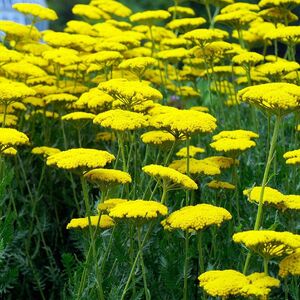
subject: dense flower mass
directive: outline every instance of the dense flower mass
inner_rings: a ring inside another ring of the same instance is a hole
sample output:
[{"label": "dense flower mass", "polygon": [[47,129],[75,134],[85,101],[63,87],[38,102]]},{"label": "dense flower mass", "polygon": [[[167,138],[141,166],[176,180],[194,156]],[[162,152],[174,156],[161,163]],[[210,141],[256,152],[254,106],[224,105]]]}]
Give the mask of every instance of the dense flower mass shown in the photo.
[{"label": "dense flower mass", "polygon": [[123,203],[117,205],[111,209],[109,214],[112,218],[119,219],[131,219],[136,220],[141,219],[150,220],[158,217],[167,215],[169,209],[164,205],[160,203],[154,201],[146,200],[133,200],[131,201],[127,201]]},{"label": "dense flower mass", "polygon": [[12,146],[24,145],[29,144],[29,139],[26,134],[23,133],[15,129],[7,128],[0,128],[0,152],[1,152],[8,148]]},{"label": "dense flower mass", "polygon": [[297,248],[300,248],[300,236],[296,234],[289,232],[278,232],[270,230],[249,230],[251,231],[240,232],[233,235],[234,242],[238,243],[242,243],[248,248],[252,250],[262,256],[267,258],[278,257],[289,254],[293,253]]},{"label": "dense flower mass", "polygon": [[111,162],[115,159],[114,155],[107,152],[107,151],[92,149],[78,148],[59,152],[59,153],[51,155],[47,158],[47,165],[68,170],[72,170],[81,169],[85,170],[102,167]]},{"label": "dense flower mass", "polygon": [[154,177],[157,180],[161,179],[170,183],[171,186],[175,187],[179,186],[184,188],[187,189],[198,189],[198,187],[196,183],[189,177],[179,172],[174,169],[169,167],[165,167],[160,165],[156,165],[152,164],[153,165],[148,165],[142,168],[143,171],[149,175]]},{"label": "dense flower mass", "polygon": [[181,208],[181,209],[170,214],[162,223],[165,229],[169,230],[174,229],[178,229],[192,231],[196,231],[203,230],[212,225],[220,226],[223,222],[232,218],[231,214],[227,210],[223,208],[214,206],[209,204],[200,204],[193,206],[188,206]]},{"label": "dense flower mass", "polygon": [[89,227],[90,225],[94,227],[98,227],[104,229],[113,227],[115,224],[112,218],[107,215],[102,215],[98,216],[91,216],[90,218],[90,222],[89,224],[89,219],[88,217],[82,218],[74,218],[68,223],[66,228],[69,229],[74,229],[78,228],[83,229]]},{"label": "dense flower mass", "polygon": [[217,296],[227,298],[231,296],[241,296],[248,300],[250,296],[251,297],[257,297],[260,299],[267,297],[270,292],[272,287],[277,287],[280,285],[280,281],[263,273],[254,273],[248,276],[234,270],[212,270],[206,272],[202,274],[198,277],[200,283],[199,284],[208,294],[215,297]]}]

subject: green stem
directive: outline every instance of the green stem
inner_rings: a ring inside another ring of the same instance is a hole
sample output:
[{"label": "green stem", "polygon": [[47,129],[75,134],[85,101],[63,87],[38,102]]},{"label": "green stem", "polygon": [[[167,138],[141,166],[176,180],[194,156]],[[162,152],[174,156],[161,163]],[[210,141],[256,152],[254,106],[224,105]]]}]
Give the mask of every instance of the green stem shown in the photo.
[{"label": "green stem", "polygon": [[141,249],[139,249],[135,259],[132,266],[130,273],[128,278],[124,289],[121,298],[121,300],[124,300],[127,292],[128,290],[129,285],[134,274],[135,269],[139,258],[141,253],[141,250],[144,246],[152,230],[154,223],[153,221],[153,223],[149,225],[148,231],[147,231],[145,236],[141,244]]},{"label": "green stem", "polygon": [[149,290],[147,286],[146,270],[145,267],[143,257],[143,253],[142,255],[143,250],[141,236],[141,226],[137,226],[138,239],[138,243],[140,255],[140,262],[142,270],[142,274],[144,286],[144,290],[146,298],[146,300],[150,300],[151,298]]},{"label": "green stem", "polygon": [[[274,128],[274,129],[271,141],[270,146],[269,152],[265,169],[260,192],[258,209],[255,223],[254,230],[259,230],[260,227],[262,222],[263,205],[263,201],[264,191],[267,183],[269,172],[273,158],[275,151],[279,131],[281,123],[281,116],[277,115],[276,116]],[[250,250],[247,255],[243,271],[244,274],[246,274],[248,269],[252,253]]]},{"label": "green stem", "polygon": [[187,300],[188,298],[188,269],[189,247],[189,233],[187,230],[185,233],[185,252],[184,269],[184,278],[183,295],[183,300]]},{"label": "green stem", "polygon": [[263,261],[264,267],[264,271],[265,275],[268,275],[268,267],[269,259],[268,259],[264,257]]},{"label": "green stem", "polygon": [[124,136],[120,133],[118,132],[117,134],[118,138],[118,142],[121,152],[122,161],[123,169],[124,172],[127,172],[127,168],[125,152],[124,142],[123,140]]},{"label": "green stem", "polygon": [[[190,176],[190,140],[189,136],[186,136],[186,145],[187,151],[186,168],[186,172],[187,176],[191,177]],[[190,195],[189,190],[186,190],[186,205],[189,205],[190,203]]]},{"label": "green stem", "polygon": [[204,273],[205,268],[204,267],[204,263],[203,246],[202,239],[203,235],[202,231],[201,231],[197,233],[197,247],[199,258],[199,266],[200,274]]}]

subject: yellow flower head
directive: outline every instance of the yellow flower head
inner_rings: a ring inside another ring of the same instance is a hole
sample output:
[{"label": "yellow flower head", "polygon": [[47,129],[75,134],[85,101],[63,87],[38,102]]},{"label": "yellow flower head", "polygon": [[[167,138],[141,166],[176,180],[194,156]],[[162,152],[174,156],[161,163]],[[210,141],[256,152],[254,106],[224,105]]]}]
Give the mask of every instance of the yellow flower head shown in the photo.
[{"label": "yellow flower head", "polygon": [[258,3],[260,7],[271,7],[278,6],[287,8],[291,8],[290,9],[299,5],[300,3],[300,1],[298,0],[260,0],[260,2]]},{"label": "yellow flower head", "polygon": [[171,134],[165,131],[161,131],[157,130],[158,131],[150,131],[145,133],[141,135],[141,140],[142,138],[143,143],[147,144],[160,145],[168,145],[174,142],[175,142],[175,137]]},{"label": "yellow flower head", "polygon": [[18,117],[12,114],[6,113],[5,115],[2,113],[0,113],[0,124],[4,124],[3,127],[7,126],[8,127],[13,127],[17,125],[18,121]]},{"label": "yellow flower head", "polygon": [[[213,175],[217,175],[221,174],[221,172],[220,167],[208,161],[205,161],[205,159],[201,160],[193,159],[195,158],[190,158],[189,163],[189,170],[190,174],[195,175],[203,174],[212,176]],[[184,174],[188,173],[187,172],[187,165],[186,158],[178,160],[175,160],[168,166]]]},{"label": "yellow flower head", "polygon": [[202,46],[209,42],[211,42],[217,40],[221,40],[228,37],[228,33],[225,31],[218,29],[195,29],[184,34],[182,37],[195,43]]},{"label": "yellow flower head", "polygon": [[279,60],[275,62],[270,62],[257,66],[256,69],[257,71],[262,73],[262,74],[267,76],[270,77],[277,75],[281,77],[282,76],[290,72],[297,71],[300,67],[300,65],[296,62],[281,60]]},{"label": "yellow flower head", "polygon": [[294,253],[295,249],[300,248],[300,235],[294,234],[290,232],[278,232],[270,230],[251,230],[237,233],[233,235],[233,241],[237,243],[241,243],[245,245],[249,249],[257,253],[261,256],[269,259],[273,257],[278,257],[289,254]]},{"label": "yellow flower head", "polygon": [[[189,149],[189,156],[192,157],[196,156],[199,153],[204,153],[205,151],[204,149],[200,147],[190,146]],[[183,147],[185,148],[181,148],[176,154],[176,156],[181,157],[187,157],[187,147]]]},{"label": "yellow flower head", "polygon": [[45,146],[40,146],[42,147],[34,147],[31,151],[31,153],[37,155],[41,155],[46,158],[47,157],[54,154],[61,152],[61,150],[57,148]]},{"label": "yellow flower head", "polygon": [[95,114],[84,112],[75,112],[67,114],[63,116],[62,115],[62,120],[71,121],[76,121],[81,120],[79,121],[86,120],[93,120],[96,116]]},{"label": "yellow flower head", "polygon": [[109,14],[115,15],[116,16],[125,18],[126,17],[130,16],[132,12],[131,9],[126,6],[118,1],[112,0],[92,0],[90,4],[91,5],[93,5],[99,8]]},{"label": "yellow flower head", "polygon": [[189,51],[184,48],[174,48],[176,49],[171,49],[167,50],[159,51],[156,55],[158,59],[172,62],[174,63],[179,61],[182,60],[182,59],[190,56]]},{"label": "yellow flower head", "polygon": [[182,17],[189,16],[195,16],[195,13],[193,9],[189,7],[177,6],[170,6],[169,8],[168,6],[168,11],[174,15],[178,15]]},{"label": "yellow flower head", "polygon": [[264,38],[274,40],[279,40],[284,43],[290,44],[290,43],[294,44],[298,44],[300,40],[300,31],[299,26],[286,26],[282,27],[279,27],[272,31],[268,31],[265,35]]},{"label": "yellow flower head", "polygon": [[127,201],[118,205],[111,209],[109,214],[112,218],[119,219],[142,220],[149,220],[157,218],[160,216],[165,216],[168,212],[168,208],[164,205],[155,201],[146,200],[142,200],[138,199],[138,200]]},{"label": "yellow flower head", "polygon": [[143,75],[147,68],[152,67],[157,65],[157,60],[151,57],[134,57],[136,58],[126,59],[128,60],[123,60],[118,67],[121,69],[129,70],[133,73],[140,77]]},{"label": "yellow flower head", "polygon": [[0,153],[6,149],[12,146],[24,145],[29,144],[29,138],[23,133],[15,129],[7,128],[0,128]]},{"label": "yellow flower head", "polygon": [[99,51],[99,52],[91,54],[85,57],[84,62],[87,64],[92,64],[90,63],[98,64],[102,64],[106,66],[117,65],[123,58],[123,57],[119,52],[115,51]]},{"label": "yellow flower head", "polygon": [[279,267],[279,276],[281,277],[285,277],[289,275],[298,276],[300,276],[300,251],[298,250],[297,252],[290,255],[285,258],[280,262]]},{"label": "yellow flower head", "polygon": [[91,5],[81,4],[77,4],[72,8],[72,13],[75,15],[77,15],[93,20],[105,19],[104,20],[110,19],[110,16],[106,13],[100,9],[96,7]]},{"label": "yellow flower head", "polygon": [[64,93],[60,93],[58,94],[54,94],[48,95],[44,97],[43,98],[46,104],[59,103],[70,103],[74,102],[79,99],[75,96],[71,94]]},{"label": "yellow flower head", "polygon": [[114,155],[106,151],[94,149],[78,148],[68,150],[55,154],[48,157],[46,162],[48,166],[53,166],[64,169],[69,170],[73,170],[80,169],[80,171],[88,170],[96,168],[101,168],[115,159]]},{"label": "yellow flower head", "polygon": [[102,212],[107,213],[109,213],[111,209],[112,209],[116,206],[120,204],[129,201],[126,199],[116,198],[112,198],[107,200],[106,199],[103,203],[99,203],[97,209]]},{"label": "yellow flower head", "polygon": [[288,83],[265,83],[267,84],[262,84],[245,88],[238,92],[238,96],[240,100],[260,107],[264,109],[269,110],[274,113],[281,115],[297,109],[300,107],[300,87],[296,85]]},{"label": "yellow flower head", "polygon": [[216,189],[223,189],[234,190],[236,188],[233,184],[226,182],[214,180],[210,181],[207,185],[209,188]]},{"label": "yellow flower head", "polygon": [[79,108],[87,107],[88,108],[97,111],[101,111],[110,106],[110,105],[114,100],[111,96],[96,88],[92,88],[87,92],[82,94],[79,98],[75,103],[75,106]]},{"label": "yellow flower head", "polygon": [[148,126],[148,123],[144,115],[137,113],[119,109],[114,109],[116,110],[111,110],[98,114],[93,121],[94,124],[97,124],[105,128],[111,128],[111,129],[119,131],[134,130],[146,127]]},{"label": "yellow flower head", "polygon": [[208,204],[200,204],[193,206],[186,206],[170,214],[162,223],[165,229],[170,230],[175,229],[179,229],[193,232],[203,230],[212,225],[220,226],[223,222],[231,219],[232,217],[230,213],[226,209]]},{"label": "yellow flower head", "polygon": [[116,137],[115,137],[114,133],[106,131],[102,132],[100,132],[96,134],[96,141],[105,141],[103,142],[113,141],[111,142],[115,141]]},{"label": "yellow flower head", "polygon": [[[115,224],[112,218],[107,215],[103,215],[99,216],[90,216],[91,226],[96,227],[98,226],[100,228],[105,229],[113,227]],[[69,229],[74,229],[78,228],[83,229],[89,227],[89,218],[87,217],[83,218],[74,218],[68,223],[66,228]]]},{"label": "yellow flower head", "polygon": [[264,60],[264,56],[258,53],[254,52],[244,52],[233,57],[232,60],[233,63],[240,65],[252,66],[257,64],[263,61]]},{"label": "yellow flower head", "polygon": [[202,161],[206,163],[214,165],[221,169],[225,169],[229,168],[234,164],[238,164],[238,162],[236,159],[235,161],[231,158],[230,157],[218,156],[213,156],[205,158]]},{"label": "yellow flower head", "polygon": [[[269,187],[265,187],[264,191],[263,202],[264,204],[277,206],[282,204],[284,200],[284,196],[282,193],[275,189]],[[262,187],[254,187],[254,188],[243,190],[243,194],[247,196],[249,201],[259,203],[261,191]]]},{"label": "yellow flower head", "polygon": [[222,138],[218,140],[209,145],[217,151],[230,152],[237,152],[244,151],[248,149],[256,146],[256,143],[247,138],[240,138],[236,139],[228,138]]},{"label": "yellow flower head", "polygon": [[23,14],[27,15],[31,15],[35,21],[39,20],[46,20],[55,21],[58,17],[55,11],[51,9],[42,6],[38,4],[32,3],[16,3],[12,5],[13,8]]},{"label": "yellow flower head", "polygon": [[[75,50],[61,47],[61,48],[50,50],[43,52],[43,58],[44,58],[50,62],[48,63],[54,63],[59,65],[66,66],[72,64],[76,64],[80,62],[81,60],[77,54],[79,53]],[[47,36],[44,36],[44,40],[45,38]]]},{"label": "yellow flower head", "polygon": [[125,79],[113,79],[99,84],[98,89],[102,90],[110,95],[124,104],[126,108],[132,108],[134,105],[141,104],[146,101],[150,100],[155,101],[162,100],[163,97],[161,93],[144,82],[134,81],[129,81]]},{"label": "yellow flower head", "polygon": [[178,30],[185,31],[194,29],[206,23],[206,21],[205,19],[201,17],[196,17],[198,18],[191,18],[175,19],[171,21],[167,24],[167,27],[172,30]]},{"label": "yellow flower head", "polygon": [[240,130],[222,131],[216,135],[213,136],[213,140],[215,141],[219,140],[223,138],[235,139],[246,138],[250,139],[253,138],[257,138],[260,136],[256,133],[251,131],[239,129]]},{"label": "yellow flower head", "polygon": [[286,164],[292,164],[292,165],[296,164],[300,164],[300,149],[295,150],[286,152],[283,156],[286,160]]},{"label": "yellow flower head", "polygon": [[149,10],[147,11],[139,12],[134,14],[130,16],[130,21],[133,22],[138,22],[146,24],[152,24],[158,21],[161,21],[169,18],[171,15],[168,11],[162,10]]},{"label": "yellow flower head", "polygon": [[2,49],[1,47],[1,54],[0,61],[2,66],[2,63],[16,62],[21,60],[23,57],[24,56],[20,53],[14,50],[10,50],[5,48]]},{"label": "yellow flower head", "polygon": [[153,177],[154,177],[154,179],[158,181],[163,180],[168,186],[168,190],[180,187],[186,189],[198,189],[198,187],[196,183],[189,177],[188,176],[183,174],[172,168],[159,165],[152,164],[150,165],[144,166],[142,169],[145,173]]},{"label": "yellow flower head", "polygon": [[216,127],[216,119],[211,115],[207,113],[191,110],[181,110],[171,110],[168,112],[156,115],[149,119],[150,125],[158,129],[165,130],[173,134],[178,137],[183,135],[188,136],[198,133],[208,133],[213,131]]},{"label": "yellow flower head", "polygon": [[268,276],[263,273],[254,273],[248,276],[234,270],[212,270],[201,274],[198,278],[200,282],[199,284],[210,296],[217,297],[217,296],[227,298],[231,296],[241,296],[247,299],[249,299],[253,297],[261,299],[265,299],[271,291],[271,287],[279,287],[280,281],[272,277]]},{"label": "yellow flower head", "polygon": [[36,93],[33,89],[24,84],[19,82],[9,81],[2,81],[4,82],[0,82],[0,104],[9,104],[9,103],[21,100],[26,97],[30,96],[34,96]]},{"label": "yellow flower head", "polygon": [[126,184],[131,183],[132,179],[129,173],[118,170],[110,169],[98,168],[96,169],[91,170],[84,174],[84,177],[89,181],[95,184],[100,186],[101,189],[105,189],[110,188],[113,186],[121,184]]}]

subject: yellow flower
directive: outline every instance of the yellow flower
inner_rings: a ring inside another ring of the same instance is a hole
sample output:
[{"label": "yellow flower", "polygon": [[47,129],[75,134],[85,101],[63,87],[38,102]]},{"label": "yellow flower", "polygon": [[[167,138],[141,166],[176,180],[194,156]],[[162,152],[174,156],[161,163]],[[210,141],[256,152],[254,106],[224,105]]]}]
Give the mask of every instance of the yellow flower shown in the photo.
[{"label": "yellow flower", "polygon": [[238,92],[238,96],[241,101],[247,102],[268,110],[276,114],[282,115],[290,112],[299,108],[300,106],[300,87],[296,85],[288,83],[265,83],[267,84],[262,84],[245,88]]},{"label": "yellow flower", "polygon": [[260,10],[260,7],[258,5],[254,4],[241,2],[236,2],[238,3],[233,3],[226,6],[227,7],[222,8],[221,13],[226,13],[235,12],[241,10],[258,11]]},{"label": "yellow flower", "polygon": [[278,232],[270,230],[251,230],[237,233],[233,235],[233,241],[237,243],[242,243],[249,249],[257,253],[261,256],[269,259],[273,257],[279,257],[284,255],[291,254],[296,250],[294,249],[300,248],[300,235],[294,234],[290,232]]},{"label": "yellow flower", "polygon": [[228,37],[228,33],[225,31],[218,29],[195,29],[184,34],[182,37],[193,42],[202,46],[209,42],[211,42],[215,40],[221,40]]},{"label": "yellow flower", "polygon": [[128,49],[126,45],[123,44],[118,42],[108,41],[107,42],[104,38],[102,41],[102,39],[94,45],[94,50],[97,51],[110,51],[123,52],[127,50]]},{"label": "yellow flower", "polygon": [[90,3],[90,5],[92,5],[96,6],[102,10],[109,14],[112,14],[119,17],[126,17],[130,16],[132,12],[130,8],[129,8],[123,4],[117,1],[111,0],[92,0]]},{"label": "yellow flower", "polygon": [[168,6],[168,11],[174,15],[185,16],[195,16],[195,13],[193,9],[189,7],[177,6],[170,6],[169,8]]},{"label": "yellow flower", "polygon": [[[189,156],[192,157],[196,156],[199,153],[204,153],[205,151],[204,149],[200,147],[190,146],[189,149]],[[187,147],[183,147],[185,148],[181,148],[176,154],[176,156],[181,157],[187,157]]]},{"label": "yellow flower", "polygon": [[196,17],[198,18],[191,18],[175,19],[169,22],[166,26],[172,30],[180,30],[185,31],[194,29],[206,23],[206,21],[205,19],[201,17]]},{"label": "yellow flower", "polygon": [[[54,63],[59,65],[66,66],[72,64],[76,64],[80,62],[81,60],[77,54],[79,53],[75,50],[66,48],[59,47],[61,48],[46,51],[42,54],[45,59],[49,61],[49,63]],[[44,39],[49,43],[47,40],[48,35],[44,35]],[[59,42],[59,40],[54,37],[54,41]]]},{"label": "yellow flower", "polygon": [[205,106],[194,106],[190,108],[190,110],[194,110],[202,112],[209,112],[209,108]]},{"label": "yellow flower", "polygon": [[88,107],[86,108],[92,109],[96,111],[100,111],[105,109],[105,108],[109,107],[114,100],[111,96],[96,88],[92,88],[87,92],[82,94],[79,98],[75,103],[75,106],[79,108]]},{"label": "yellow flower", "polygon": [[161,131],[157,130],[158,131],[150,131],[145,133],[141,135],[141,140],[142,138],[143,143],[147,144],[160,145],[169,144],[175,142],[175,137],[171,134],[165,131]]},{"label": "yellow flower", "polygon": [[46,20],[55,21],[58,17],[55,11],[51,9],[42,6],[38,4],[32,3],[16,3],[12,5],[12,7],[21,13],[26,14],[24,15],[29,15],[33,16],[33,20],[39,19],[42,20]]},{"label": "yellow flower", "polygon": [[300,67],[300,65],[296,62],[281,60],[279,60],[275,62],[270,62],[260,65],[256,67],[256,70],[269,77],[276,75],[280,76],[280,77],[290,72],[298,70]]},{"label": "yellow flower", "polygon": [[0,82],[0,104],[6,104],[6,105],[12,102],[19,101],[26,97],[35,95],[37,93],[31,88],[30,88],[24,84],[19,82],[9,81],[2,81],[4,82]]},{"label": "yellow flower", "polygon": [[[3,128],[4,127],[7,126],[12,127],[16,126],[18,121],[18,117],[12,114],[5,114],[5,120],[4,119],[4,114],[2,113],[0,113],[0,124],[4,124]],[[4,120],[5,121],[5,125],[4,122]]]},{"label": "yellow flower", "polygon": [[156,54],[157,58],[161,60],[164,60],[172,62],[177,62],[183,59],[184,58],[189,57],[189,51],[184,48],[174,48],[176,49],[172,49],[160,51]]},{"label": "yellow flower", "polygon": [[283,200],[282,204],[281,202],[279,208],[285,211],[286,209],[299,211],[300,209],[300,195],[284,195]]},{"label": "yellow flower", "polygon": [[284,43],[290,44],[295,44],[299,43],[300,39],[300,31],[299,26],[285,26],[283,27],[279,27],[277,28],[273,31],[269,31],[265,34],[265,38],[268,39],[275,40],[277,39]]},{"label": "yellow flower", "polygon": [[200,288],[201,286],[208,295],[215,297],[224,297],[235,296],[239,295],[241,289],[249,283],[245,275],[237,271],[233,270],[212,270],[206,272],[202,274],[198,277]]},{"label": "yellow flower", "polygon": [[263,20],[266,20],[276,24],[279,23],[283,23],[287,22],[288,23],[297,21],[298,19],[297,15],[293,13],[289,10],[283,7],[273,7],[266,9],[262,10],[257,14],[265,19]]},{"label": "yellow flower", "polygon": [[208,133],[213,131],[216,127],[216,119],[211,115],[207,113],[197,111],[189,110],[179,110],[170,110],[170,112],[163,113],[152,116],[149,121],[150,125],[158,129],[165,130],[171,133],[175,136],[179,137],[183,135],[188,136],[198,133]]},{"label": "yellow flower", "polygon": [[111,199],[106,200],[102,203],[99,203],[97,209],[98,207],[98,210],[105,213],[109,213],[111,209],[112,209],[116,206],[129,200],[125,199],[117,198],[113,198]]},{"label": "yellow flower", "polygon": [[111,128],[111,129],[119,131],[134,130],[146,127],[148,126],[148,123],[146,119],[143,114],[128,111],[124,110],[117,109],[113,110],[110,110],[99,114],[94,118],[93,123],[101,126],[105,128]]},{"label": "yellow flower", "polygon": [[300,149],[295,150],[286,152],[283,156],[286,160],[286,164],[300,164]]},{"label": "yellow flower", "polygon": [[73,120],[73,121],[80,120],[93,120],[96,116],[95,114],[83,112],[72,112],[74,113],[70,113],[63,116],[62,117],[61,119],[64,120],[68,121]]},{"label": "yellow flower", "polygon": [[238,162],[236,159],[235,161],[231,158],[230,157],[218,156],[212,156],[210,157],[204,158],[202,161],[208,164],[211,164],[216,166],[221,169],[225,169],[229,168],[234,164],[238,164]]},{"label": "yellow flower", "polygon": [[96,134],[96,141],[105,141],[103,142],[113,141],[111,142],[115,141],[116,138],[114,134],[111,132],[103,131],[105,132],[100,132]]},{"label": "yellow flower", "polygon": [[239,129],[240,130],[222,131],[216,135],[213,136],[213,140],[216,141],[221,139],[224,138],[236,139],[245,138],[251,139],[252,138],[257,138],[260,136],[256,133],[251,131]]},{"label": "yellow flower", "polygon": [[191,232],[203,230],[212,225],[220,226],[223,222],[231,219],[232,217],[230,213],[226,209],[208,204],[200,204],[193,206],[186,206],[170,214],[162,223],[165,229],[169,230],[176,229],[186,230]]},{"label": "yellow flower", "polygon": [[217,296],[227,298],[229,299],[230,296],[241,296],[247,299],[254,297],[260,299],[265,299],[271,291],[271,287],[280,287],[280,281],[263,273],[254,273],[248,276],[234,270],[212,270],[201,274],[198,278],[200,282],[199,285],[211,296]]},{"label": "yellow flower", "polygon": [[110,188],[116,185],[123,184],[127,184],[132,182],[131,176],[127,172],[119,171],[121,170],[108,169],[99,168],[91,170],[84,174],[84,177],[89,181],[95,184],[100,186],[101,189],[105,189]]},{"label": "yellow flower", "polygon": [[142,200],[138,199],[138,200],[127,201],[123,203],[119,204],[110,210],[109,216],[116,219],[122,219],[141,220],[141,219],[145,220],[149,220],[154,219],[160,216],[165,216],[168,212],[168,208],[164,205],[155,201],[146,200]]},{"label": "yellow flower", "polygon": [[134,14],[130,16],[130,21],[133,22],[139,22],[147,24],[153,24],[154,22],[163,20],[168,19],[171,15],[168,11],[162,10],[149,10],[147,11],[139,12]]},{"label": "yellow flower", "polygon": [[99,51],[99,52],[87,55],[84,60],[85,63],[88,64],[94,63],[97,64],[103,64],[106,66],[117,65],[123,58],[123,57],[119,52],[115,51]]},{"label": "yellow flower", "polygon": [[[276,206],[282,204],[284,200],[284,196],[282,193],[275,189],[269,187],[265,187],[264,191],[263,202],[265,204],[272,204]],[[247,196],[249,201],[259,203],[260,196],[262,187],[254,187],[254,188],[243,190],[243,194]]]},{"label": "yellow flower", "polygon": [[96,7],[91,5],[81,4],[77,4],[73,6],[72,11],[73,14],[88,18],[88,19],[95,20],[103,19],[105,20],[110,19],[110,16],[106,13],[104,12],[100,9]]},{"label": "yellow flower", "polygon": [[292,8],[295,7],[300,4],[300,1],[298,0],[260,0],[259,5],[261,7],[267,7],[280,6],[288,8]]},{"label": "yellow flower", "polygon": [[42,147],[34,147],[31,151],[31,153],[37,155],[41,155],[46,158],[47,157],[54,154],[61,152],[61,150],[57,148],[45,146],[40,146]]},{"label": "yellow flower", "polygon": [[69,170],[74,170],[78,169],[83,170],[87,170],[95,168],[99,168],[103,167],[115,159],[114,155],[113,155],[106,151],[94,149],[78,148],[68,150],[55,154],[51,155],[48,157],[46,162],[48,166],[53,166],[64,169]]},{"label": "yellow flower", "polygon": [[215,189],[225,189],[234,190],[236,187],[230,183],[221,181],[213,180],[211,181],[206,185],[210,188]]},{"label": "yellow flower", "polygon": [[129,70],[133,73],[137,75],[140,79],[142,75],[143,75],[147,68],[158,65],[157,64],[157,60],[151,57],[135,57],[137,58],[126,59],[128,60],[123,60],[118,67],[121,69],[124,69]]},{"label": "yellow flower", "polygon": [[161,93],[144,82],[134,81],[129,81],[125,79],[113,79],[99,84],[98,89],[102,90],[123,103],[127,109],[131,109],[134,105],[141,104],[145,102],[150,100],[155,101],[162,100],[163,97]]},{"label": "yellow flower", "polygon": [[[190,158],[189,163],[189,171],[191,175],[205,174],[206,175],[216,175],[221,174],[221,172],[220,167],[208,161],[203,160],[199,160],[192,158]],[[188,173],[187,172],[187,165],[186,158],[178,160],[175,160],[168,166],[184,174]]]},{"label": "yellow flower", "polygon": [[281,277],[285,277],[289,275],[298,276],[300,275],[300,251],[298,250],[297,252],[290,255],[285,258],[280,262],[279,267],[279,276]]},{"label": "yellow flower", "polygon": [[175,37],[177,38],[165,38],[160,41],[160,44],[164,46],[167,46],[171,48],[185,47],[185,46],[190,44],[190,42],[183,38],[179,38]]},{"label": "yellow flower", "polygon": [[217,151],[231,152],[237,152],[244,151],[248,149],[256,146],[256,143],[246,138],[233,139],[231,138],[223,138],[211,143],[209,145]]},{"label": "yellow flower", "polygon": [[245,52],[235,56],[232,58],[232,62],[239,65],[250,65],[252,66],[257,64],[263,61],[264,60],[264,56],[258,53],[254,52]]},{"label": "yellow flower", "polygon": [[15,129],[7,128],[0,128],[0,153],[6,149],[12,146],[24,145],[29,144],[29,138],[23,133]]},{"label": "yellow flower", "polygon": [[2,155],[11,156],[16,156],[17,154],[17,150],[15,148],[11,147],[9,147],[2,151],[0,151]]},{"label": "yellow flower", "polygon": [[79,99],[75,96],[71,94],[64,93],[60,93],[58,94],[54,94],[48,95],[44,97],[43,98],[43,102],[44,100],[46,104],[59,103],[69,103],[74,102]]},{"label": "yellow flower", "polygon": [[0,61],[2,66],[2,63],[15,62],[20,61],[23,57],[24,56],[20,53],[14,50],[10,50],[5,48],[2,49],[1,47],[0,52],[1,50],[1,54]]},{"label": "yellow flower", "polygon": [[12,21],[6,20],[0,20],[0,31],[2,31],[6,34],[5,39],[8,40],[20,40],[25,39],[25,38],[30,36],[30,39],[35,40],[39,40],[41,35],[40,33],[35,26],[25,25],[20,24]]},{"label": "yellow flower", "polygon": [[[90,216],[91,226],[95,227],[99,226],[98,227],[105,229],[113,227],[115,224],[112,218],[107,215],[101,215],[97,216]],[[66,228],[69,229],[74,229],[78,228],[83,229],[89,227],[89,218],[87,217],[83,218],[74,218],[68,223]]]},{"label": "yellow flower", "polygon": [[198,187],[196,183],[189,177],[188,176],[181,173],[172,168],[159,165],[152,164],[150,165],[144,166],[142,169],[145,173],[153,177],[154,177],[154,179],[158,181],[163,180],[168,187],[169,190],[180,187],[182,188],[189,189],[198,189]]}]

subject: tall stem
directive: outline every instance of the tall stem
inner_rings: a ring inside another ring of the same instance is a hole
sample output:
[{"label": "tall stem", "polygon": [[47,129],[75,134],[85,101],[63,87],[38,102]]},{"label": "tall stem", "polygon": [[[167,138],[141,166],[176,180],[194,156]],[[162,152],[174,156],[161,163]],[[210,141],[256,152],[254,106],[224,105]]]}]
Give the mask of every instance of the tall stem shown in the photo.
[{"label": "tall stem", "polygon": [[[267,182],[270,169],[273,158],[275,151],[279,131],[281,123],[281,116],[277,115],[275,121],[274,129],[270,145],[269,152],[265,169],[260,192],[258,209],[255,223],[254,230],[258,230],[260,227],[262,222],[263,204],[263,200],[264,192]],[[250,250],[247,255],[243,271],[244,274],[246,274],[248,269],[252,253]]]},{"label": "tall stem", "polygon": [[188,298],[188,269],[189,247],[189,233],[187,230],[185,233],[185,252],[184,269],[184,279],[183,296],[183,300],[187,300]]}]

